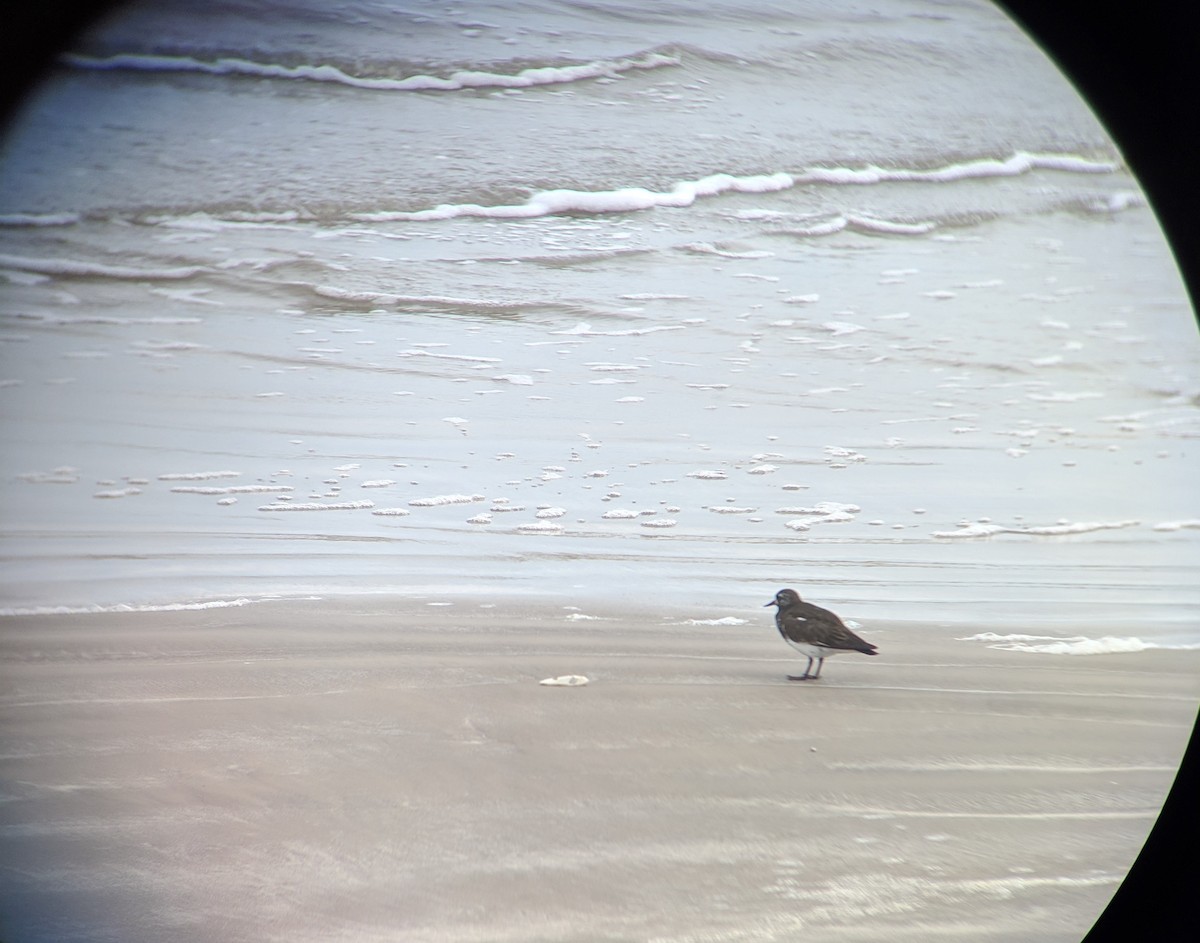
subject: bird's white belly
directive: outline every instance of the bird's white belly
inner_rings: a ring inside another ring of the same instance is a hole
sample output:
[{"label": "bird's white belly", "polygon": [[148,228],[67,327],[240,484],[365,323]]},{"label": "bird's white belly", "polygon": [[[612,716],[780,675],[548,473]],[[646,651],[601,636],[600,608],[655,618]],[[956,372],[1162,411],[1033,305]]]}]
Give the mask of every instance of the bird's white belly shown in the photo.
[{"label": "bird's white belly", "polygon": [[807,656],[814,658],[824,658],[845,652],[847,649],[837,649],[827,648],[810,643],[800,642],[794,641],[790,639],[785,639],[794,649]]}]

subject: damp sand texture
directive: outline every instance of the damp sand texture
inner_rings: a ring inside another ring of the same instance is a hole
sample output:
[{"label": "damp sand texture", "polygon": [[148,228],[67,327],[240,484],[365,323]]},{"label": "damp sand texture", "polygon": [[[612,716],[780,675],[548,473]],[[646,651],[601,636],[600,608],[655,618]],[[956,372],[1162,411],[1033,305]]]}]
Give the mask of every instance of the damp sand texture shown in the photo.
[{"label": "damp sand texture", "polygon": [[880,0],[878,17],[712,0],[706,16],[663,14],[633,25],[619,6],[546,4],[412,11],[403,5],[290,0],[287,16],[199,15],[189,2],[162,0],[81,37],[13,124],[0,160],[0,572],[2,611],[201,603],[221,599],[445,591],[465,572],[488,595],[638,593],[713,606],[798,583],[829,588],[824,603],[871,618],[976,622],[975,631],[1021,632],[1026,622],[1144,621],[1139,638],[1196,644],[1200,523],[1191,497],[1198,474],[1200,341],[1178,271],[1154,214],[1117,147],[1056,67],[991,3],[967,0],[931,15],[917,0]]},{"label": "damp sand texture", "polygon": [[[783,679],[797,664],[768,621],[706,620],[703,613],[501,605],[435,605],[412,599],[252,606],[213,610],[6,617],[3,626],[6,805],[0,848],[12,939],[115,941],[297,941],[543,941],[739,939],[1077,941],[1094,922],[1139,851],[1172,780],[1194,715],[1200,653],[1155,651],[1080,657],[1000,649],[962,640],[966,627],[922,628],[883,622],[871,626],[881,657],[840,659],[828,678],[801,685]],[[573,673],[589,678],[587,686],[544,686],[538,681]]]}]

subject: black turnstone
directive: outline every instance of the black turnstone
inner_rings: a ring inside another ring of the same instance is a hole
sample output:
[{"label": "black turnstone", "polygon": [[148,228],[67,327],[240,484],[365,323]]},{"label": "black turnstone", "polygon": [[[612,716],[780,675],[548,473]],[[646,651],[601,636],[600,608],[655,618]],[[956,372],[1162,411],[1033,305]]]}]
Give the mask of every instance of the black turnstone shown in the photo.
[{"label": "black turnstone", "polygon": [[[776,624],[780,633],[789,644],[809,659],[804,675],[787,675],[789,681],[818,680],[825,658],[842,652],[855,651],[868,655],[875,655],[877,646],[863,640],[843,624],[842,620],[833,612],[803,601],[793,589],[781,589],[773,599],[764,606],[777,606]],[[816,673],[812,673],[813,659],[818,660]]]}]

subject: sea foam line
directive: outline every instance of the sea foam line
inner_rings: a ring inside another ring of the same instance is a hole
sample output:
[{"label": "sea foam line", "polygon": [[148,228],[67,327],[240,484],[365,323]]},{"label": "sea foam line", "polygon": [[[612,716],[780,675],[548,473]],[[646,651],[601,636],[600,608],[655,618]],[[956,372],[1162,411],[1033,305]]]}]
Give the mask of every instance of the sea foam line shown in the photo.
[{"label": "sea foam line", "polygon": [[1034,653],[1070,655],[1087,655],[1140,652],[1152,649],[1193,650],[1200,649],[1200,644],[1180,644],[1172,645],[1149,642],[1137,637],[1119,637],[1107,636],[1097,639],[1081,636],[1061,637],[1020,634],[1009,634],[1003,635],[992,632],[983,632],[957,640],[987,642],[989,648]]},{"label": "sea foam line", "polygon": [[[596,191],[558,189],[536,192],[524,203],[502,205],[442,204],[427,210],[350,214],[354,217],[377,222],[400,221],[437,221],[467,216],[495,218],[533,218],[555,214],[628,212],[661,207],[690,207],[697,199],[727,192],[769,193],[786,190],[798,184],[813,183],[862,185],[892,182],[944,183],[976,178],[1015,176],[1039,169],[1081,173],[1112,173],[1119,168],[1114,162],[1097,161],[1070,154],[1041,154],[1017,152],[1005,159],[985,158],[928,170],[869,166],[864,168],[810,168],[795,174],[784,172],[744,176],[721,173],[694,180],[679,181],[667,191],[655,191],[639,186]],[[896,222],[852,214],[827,219],[797,231],[804,235],[827,235],[848,228],[889,234],[922,235],[936,226],[933,222]]]},{"label": "sea foam line", "polygon": [[512,74],[472,70],[459,70],[446,77],[420,74],[400,79],[351,75],[332,65],[307,65],[291,66],[232,58],[223,58],[207,61],[185,56],[126,54],[98,57],[69,53],[62,56],[62,62],[72,67],[99,70],[126,70],[160,72],[196,72],[213,75],[227,75],[334,83],[365,90],[410,92],[417,91],[451,91],[482,88],[526,88],[612,77],[634,69],[652,69],[680,64],[680,57],[648,52],[638,57],[593,61],[577,65],[528,68]]},{"label": "sea foam line", "polygon": [[1081,522],[1071,523],[1063,521],[1053,525],[1018,527],[1012,527],[982,522],[964,522],[959,525],[959,529],[952,531],[936,531],[931,535],[936,538],[985,538],[1000,534],[1015,534],[1037,536],[1063,536],[1083,534],[1103,530],[1118,529],[1139,526],[1141,522],[1136,520],[1110,522]]},{"label": "sea foam line", "polygon": [[693,181],[679,181],[668,191],[652,191],[641,186],[603,191],[560,189],[537,192],[522,204],[485,206],[480,204],[442,204],[432,209],[408,212],[376,213],[369,215],[373,221],[435,221],[467,216],[497,218],[529,218],[570,213],[597,213],[627,212],[658,207],[689,207],[699,198],[731,191],[761,193],[788,189],[794,185],[794,177],[783,172],[767,175],[739,176],[716,174]]},{"label": "sea foam line", "polygon": [[931,220],[914,222],[908,222],[882,219],[860,215],[837,215],[805,225],[793,226],[778,231],[784,234],[805,237],[810,237],[831,235],[847,229],[872,234],[895,235],[923,235],[937,228],[937,223]]},{"label": "sea foam line", "polygon": [[259,599],[239,597],[234,599],[186,603],[173,603],[150,605],[133,605],[129,604],[95,605],[73,607],[69,606],[45,606],[21,608],[8,608],[0,609],[0,616],[61,615],[95,614],[110,613],[137,613],[191,611],[245,606],[256,602],[273,601],[282,597],[266,597]]},{"label": "sea foam line", "polygon": [[158,476],[159,481],[190,481],[240,477],[241,472],[230,470],[218,470],[216,471],[184,472],[180,473],[165,473]]},{"label": "sea foam line", "polygon": [[1016,176],[1038,169],[1043,169],[1081,173],[1110,173],[1118,170],[1118,165],[1112,162],[1091,160],[1072,154],[1016,152],[1006,159],[986,158],[954,164],[932,170],[918,170],[902,168],[882,168],[872,165],[862,168],[811,168],[796,176],[796,183],[871,184],[890,182],[953,182],[965,179],[1001,176]]},{"label": "sea foam line", "polygon": [[293,512],[370,509],[375,507],[375,502],[368,500],[327,503],[316,502],[291,504],[281,504],[277,503],[259,506],[257,510],[265,512]]}]

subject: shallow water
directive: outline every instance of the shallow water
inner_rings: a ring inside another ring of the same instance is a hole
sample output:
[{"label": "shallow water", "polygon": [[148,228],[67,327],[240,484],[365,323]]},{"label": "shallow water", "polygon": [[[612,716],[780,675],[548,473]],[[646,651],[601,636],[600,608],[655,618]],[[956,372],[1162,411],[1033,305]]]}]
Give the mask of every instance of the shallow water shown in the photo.
[{"label": "shallow water", "polygon": [[1099,124],[1042,53],[987,3],[921,5],[895,0],[866,15],[814,4],[799,15],[747,3],[634,12],[613,6],[391,4],[337,9],[230,4],[199,27],[184,3],[136,9],[80,43],[10,131],[0,160],[1,396],[5,405],[2,504],[5,608],[98,607],[314,594],[538,595],[568,600],[640,595],[729,613],[749,611],[788,583],[847,616],[1018,627],[1031,622],[1128,629],[1151,644],[1195,645],[1200,518],[1195,502],[1199,344],[1185,294],[1156,220]]}]

